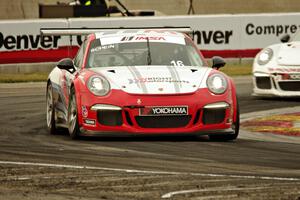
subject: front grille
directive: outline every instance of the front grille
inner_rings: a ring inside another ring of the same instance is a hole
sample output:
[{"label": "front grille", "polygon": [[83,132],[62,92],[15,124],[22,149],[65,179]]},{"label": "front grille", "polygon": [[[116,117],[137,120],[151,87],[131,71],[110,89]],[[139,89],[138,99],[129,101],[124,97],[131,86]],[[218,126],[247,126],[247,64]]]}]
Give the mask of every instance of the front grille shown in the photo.
[{"label": "front grille", "polygon": [[284,82],[279,82],[279,87],[282,89],[280,90],[289,91],[300,91],[300,81],[288,81]]},{"label": "front grille", "polygon": [[190,122],[191,118],[191,116],[189,115],[184,115],[182,116],[136,116],[135,119],[138,125],[143,128],[175,128],[184,127]]},{"label": "front grille", "polygon": [[193,122],[194,125],[197,124],[200,118],[200,116],[201,110],[199,109],[196,114]]},{"label": "front grille", "polygon": [[204,109],[203,111],[203,115],[202,120],[203,124],[207,125],[208,124],[215,124],[222,123],[224,121],[225,117],[226,109],[222,109],[224,108],[220,109]]},{"label": "front grille", "polygon": [[110,126],[121,126],[123,123],[122,115],[122,111],[120,110],[115,111],[113,110],[102,110],[97,112],[97,118],[99,123],[103,125]]},{"label": "front grille", "polygon": [[131,119],[128,111],[125,111],[125,115],[127,123],[131,126],[133,126],[133,123]]},{"label": "front grille", "polygon": [[269,77],[255,77],[256,81],[256,84],[258,88],[263,89],[271,89],[271,82]]}]

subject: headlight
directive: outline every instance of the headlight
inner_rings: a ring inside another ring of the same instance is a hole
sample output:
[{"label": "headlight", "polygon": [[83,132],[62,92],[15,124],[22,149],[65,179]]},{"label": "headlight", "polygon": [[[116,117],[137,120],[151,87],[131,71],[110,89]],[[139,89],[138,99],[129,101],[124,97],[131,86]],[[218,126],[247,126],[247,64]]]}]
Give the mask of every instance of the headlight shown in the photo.
[{"label": "headlight", "polygon": [[99,96],[103,96],[107,95],[110,90],[110,85],[108,81],[104,78],[100,76],[91,76],[88,81],[88,85],[87,83],[88,88],[94,95]]},{"label": "headlight", "polygon": [[267,48],[265,49],[259,53],[257,62],[259,63],[257,64],[264,65],[266,64],[272,59],[273,55],[273,50],[269,48]]},{"label": "headlight", "polygon": [[221,94],[225,92],[228,86],[226,78],[223,75],[219,74],[213,74],[209,76],[207,80],[207,84],[208,88],[212,93],[217,94]]}]

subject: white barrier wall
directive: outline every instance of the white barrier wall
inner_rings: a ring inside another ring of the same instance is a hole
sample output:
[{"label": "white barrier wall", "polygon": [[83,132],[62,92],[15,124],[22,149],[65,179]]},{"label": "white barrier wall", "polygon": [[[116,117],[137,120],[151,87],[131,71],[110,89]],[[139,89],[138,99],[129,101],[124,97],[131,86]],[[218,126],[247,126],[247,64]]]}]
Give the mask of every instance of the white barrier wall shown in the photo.
[{"label": "white barrier wall", "polygon": [[[194,31],[194,41],[206,57],[210,57],[214,55],[219,55],[230,58],[241,57],[254,57],[257,52],[262,48],[271,44],[278,43],[282,34],[293,34],[300,29],[300,13],[279,13],[274,14],[256,14],[234,15],[213,15],[191,16],[142,17],[104,18],[83,18],[61,19],[37,20],[0,21],[0,63],[40,62],[56,61],[65,56],[72,56],[76,51],[68,52],[69,37],[51,36],[40,37],[39,28],[64,28],[68,27],[75,28],[87,27],[91,28],[128,27],[146,27],[169,26],[190,26]],[[73,37],[73,45],[78,45],[77,37]]]},{"label": "white barrier wall", "polygon": [[14,20],[0,21],[0,64],[13,63],[19,63],[42,62],[57,61],[57,56],[53,55],[53,52],[57,53],[62,51],[63,46],[69,43],[67,38],[63,38],[59,36],[47,36],[41,37],[40,32],[40,28],[53,27],[53,28],[57,27],[58,28],[62,27],[67,28],[68,26],[68,21],[64,19],[58,19],[54,20]]},{"label": "white barrier wall", "polygon": [[1,52],[4,51],[12,51],[29,50],[33,50],[41,48],[46,50],[48,49],[57,48],[64,43],[61,41],[61,37],[57,36],[56,37],[46,36],[42,38],[40,35],[40,28],[49,27],[59,27],[68,28],[68,21],[64,20],[20,20],[16,21],[12,20],[6,21],[0,21],[0,48]]}]

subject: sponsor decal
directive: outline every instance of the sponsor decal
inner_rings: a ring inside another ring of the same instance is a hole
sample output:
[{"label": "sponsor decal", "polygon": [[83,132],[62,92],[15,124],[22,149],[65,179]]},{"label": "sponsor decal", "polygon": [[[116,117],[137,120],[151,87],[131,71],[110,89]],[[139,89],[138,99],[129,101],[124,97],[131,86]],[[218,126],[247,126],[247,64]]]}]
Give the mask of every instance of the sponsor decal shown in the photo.
[{"label": "sponsor decal", "polygon": [[58,47],[58,42],[61,37],[62,36],[45,36],[28,34],[18,35],[4,35],[1,31],[0,33],[0,49],[3,47],[8,50],[20,50],[37,49],[41,47],[43,49],[57,49]]},{"label": "sponsor decal", "polygon": [[96,125],[96,121],[91,119],[84,119],[84,124],[94,126]]},{"label": "sponsor decal", "polygon": [[267,69],[271,72],[300,72],[300,68],[269,68]]},{"label": "sponsor decal", "polygon": [[131,37],[126,36],[122,38],[121,41],[133,41],[131,40],[140,41],[146,41],[147,39],[153,41],[164,41],[166,40],[165,37],[157,36],[135,36],[137,37],[133,36],[129,36]]},{"label": "sponsor decal", "polygon": [[148,77],[144,78],[140,78],[128,79],[130,85],[131,84],[136,83],[134,84],[141,83],[150,83],[159,82],[163,83],[161,82],[170,83],[188,83],[186,84],[190,83],[189,81],[185,80],[175,79],[171,77]]},{"label": "sponsor decal", "polygon": [[198,44],[213,44],[211,43],[218,44],[228,44],[230,43],[230,39],[233,35],[233,30],[223,30],[225,31],[220,30],[212,31],[214,30],[205,31],[201,31],[197,30],[193,32],[193,40]]},{"label": "sponsor decal", "polygon": [[300,74],[292,74],[284,73],[286,74],[282,74],[276,75],[274,76],[277,81],[286,80],[300,80]]},{"label": "sponsor decal", "polygon": [[290,74],[290,79],[295,80],[300,80],[300,74]]},{"label": "sponsor decal", "polygon": [[[142,75],[141,74],[135,66],[131,66],[133,67],[128,67],[130,68],[128,69],[132,68],[131,69],[133,73],[135,78],[137,79],[141,79],[142,77]],[[147,86],[146,88],[145,82],[140,82],[136,84],[141,87],[143,92],[146,93],[148,93]]]},{"label": "sponsor decal", "polygon": [[137,99],[137,104],[140,105],[141,105],[142,102],[141,99]]},{"label": "sponsor decal", "polygon": [[82,106],[82,115],[84,118],[88,117],[88,110],[86,106]]},{"label": "sponsor decal", "polygon": [[257,25],[257,26],[252,23],[248,23],[245,27],[245,31],[247,35],[276,35],[277,37],[282,34],[292,33],[296,33],[297,29],[299,29],[300,27],[299,25],[291,24],[293,25],[286,24],[288,25],[273,25],[275,24],[269,25],[263,25],[265,26]]},{"label": "sponsor decal", "polygon": [[150,107],[140,108],[140,116],[161,116],[180,115],[188,115],[188,106],[161,106],[157,107]]},{"label": "sponsor decal", "polygon": [[116,47],[112,44],[110,45],[105,45],[96,47],[92,49],[91,50],[92,54],[94,52],[97,52],[103,50],[115,48]]},{"label": "sponsor decal", "polygon": [[129,37],[124,37],[120,40],[123,41],[130,41],[135,37],[133,36]]},{"label": "sponsor decal", "polygon": [[157,41],[163,41],[161,40],[165,41],[166,39],[163,37],[156,37],[152,36],[148,37],[143,36],[139,36],[134,39],[134,40],[138,41],[143,40],[141,41],[146,41],[148,38],[148,40]]}]

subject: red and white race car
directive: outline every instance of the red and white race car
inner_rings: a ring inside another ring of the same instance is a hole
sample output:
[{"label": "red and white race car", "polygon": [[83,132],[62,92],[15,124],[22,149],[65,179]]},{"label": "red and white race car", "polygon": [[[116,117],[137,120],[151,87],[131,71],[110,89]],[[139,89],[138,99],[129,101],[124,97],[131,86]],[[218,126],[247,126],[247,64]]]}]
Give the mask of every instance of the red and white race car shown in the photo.
[{"label": "red and white race car", "polygon": [[[47,83],[47,125],[51,134],[55,133],[59,127],[68,128],[70,136],[74,138],[81,136],[92,136],[100,134],[112,134],[117,133],[121,135],[126,133],[142,135],[155,134],[178,134],[209,135],[211,139],[233,140],[237,138],[239,131],[239,110],[234,83],[231,79],[217,69],[226,63],[219,57],[213,57],[213,67],[208,67],[207,63],[189,36],[180,30],[144,29],[120,29],[118,30],[100,30],[87,36],[74,59],[67,58],[60,61],[50,74]],[[46,34],[58,34],[60,31],[52,32],[48,30],[42,33]],[[72,34],[71,30],[65,32],[65,35]]]},{"label": "red and white race car", "polygon": [[291,97],[300,97],[300,56],[299,58],[300,50],[300,32],[299,30],[291,40],[290,35],[284,35],[281,40],[284,43],[274,44],[269,46],[260,51],[256,56],[253,63],[253,83],[254,87],[253,91],[253,95],[258,96],[268,96]]}]

